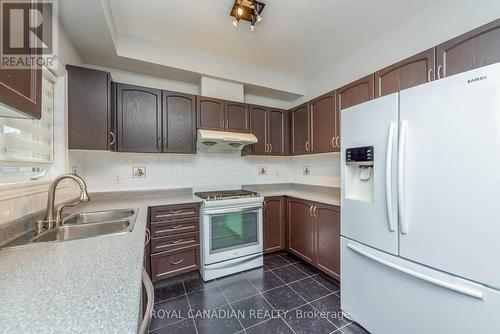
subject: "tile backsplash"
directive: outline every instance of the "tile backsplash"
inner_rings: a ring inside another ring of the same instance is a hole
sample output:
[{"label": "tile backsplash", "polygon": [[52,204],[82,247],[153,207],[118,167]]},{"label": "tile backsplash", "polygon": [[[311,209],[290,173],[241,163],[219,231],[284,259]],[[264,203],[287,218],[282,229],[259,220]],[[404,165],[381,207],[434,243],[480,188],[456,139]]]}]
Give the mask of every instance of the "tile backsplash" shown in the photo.
[{"label": "tile backsplash", "polygon": [[[100,190],[189,187],[195,190],[224,189],[239,187],[243,184],[259,184],[295,182],[300,183],[333,186],[339,186],[339,159],[338,154],[327,154],[319,156],[299,157],[264,157],[252,156],[242,157],[239,152],[232,154],[215,154],[199,153],[195,155],[121,153],[100,151],[69,150],[69,166],[76,169],[78,174],[84,178],[91,191]],[[306,159],[311,171],[306,177],[302,175],[302,159]],[[134,178],[134,171],[138,168],[144,168],[144,176]],[[258,173],[264,167],[267,173]]]}]

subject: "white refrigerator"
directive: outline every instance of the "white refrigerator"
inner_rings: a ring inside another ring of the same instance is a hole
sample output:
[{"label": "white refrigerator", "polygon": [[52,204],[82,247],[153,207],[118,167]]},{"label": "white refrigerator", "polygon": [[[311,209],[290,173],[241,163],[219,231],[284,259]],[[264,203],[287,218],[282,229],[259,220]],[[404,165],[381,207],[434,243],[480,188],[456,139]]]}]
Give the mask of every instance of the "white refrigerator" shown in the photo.
[{"label": "white refrigerator", "polygon": [[341,158],[342,195],[341,210],[341,307],[348,316],[374,334],[410,333],[500,333],[500,63],[432,82],[346,109],[341,112],[342,153]]}]

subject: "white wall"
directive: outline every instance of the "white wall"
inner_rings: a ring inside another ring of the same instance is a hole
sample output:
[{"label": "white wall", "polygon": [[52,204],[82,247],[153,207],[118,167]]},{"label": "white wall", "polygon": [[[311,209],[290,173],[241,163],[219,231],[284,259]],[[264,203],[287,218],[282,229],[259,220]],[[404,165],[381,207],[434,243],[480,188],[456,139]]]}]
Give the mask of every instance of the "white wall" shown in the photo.
[{"label": "white wall", "polygon": [[244,88],[243,84],[239,83],[233,82],[202,76],[199,83],[200,89],[199,88],[200,95],[208,97],[217,98],[231,101],[240,102],[244,102]]},{"label": "white wall", "polygon": [[[296,156],[290,158],[291,162],[290,166],[291,170],[291,176],[292,182],[297,183],[315,185],[321,186],[340,187],[340,153],[329,153],[327,154],[319,154],[304,156]],[[304,175],[303,172],[304,166],[308,166],[310,171],[310,175]]]}]

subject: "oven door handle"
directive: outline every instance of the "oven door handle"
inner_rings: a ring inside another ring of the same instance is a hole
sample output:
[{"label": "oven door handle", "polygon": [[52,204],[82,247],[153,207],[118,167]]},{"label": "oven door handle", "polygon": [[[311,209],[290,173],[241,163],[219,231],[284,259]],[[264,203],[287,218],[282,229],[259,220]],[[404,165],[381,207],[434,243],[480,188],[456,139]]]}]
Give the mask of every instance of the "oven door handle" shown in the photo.
[{"label": "oven door handle", "polygon": [[207,215],[213,215],[231,213],[249,212],[258,210],[262,209],[262,205],[258,205],[260,206],[244,207],[232,207],[217,209],[204,209],[204,214]]}]

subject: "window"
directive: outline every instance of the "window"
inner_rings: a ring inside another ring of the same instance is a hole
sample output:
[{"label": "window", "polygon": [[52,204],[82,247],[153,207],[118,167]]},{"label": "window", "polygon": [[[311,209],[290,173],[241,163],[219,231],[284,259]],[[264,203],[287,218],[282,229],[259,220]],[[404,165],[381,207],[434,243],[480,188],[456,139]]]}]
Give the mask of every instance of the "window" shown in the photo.
[{"label": "window", "polygon": [[26,180],[43,172],[53,163],[53,143],[54,91],[55,77],[49,72],[44,70],[42,85],[42,116],[40,120],[0,117],[0,183]]}]

